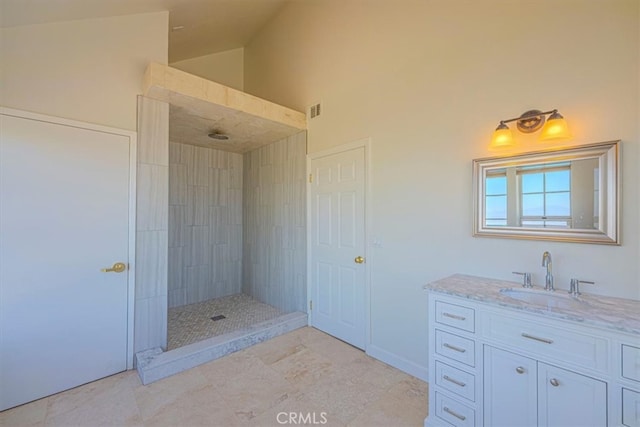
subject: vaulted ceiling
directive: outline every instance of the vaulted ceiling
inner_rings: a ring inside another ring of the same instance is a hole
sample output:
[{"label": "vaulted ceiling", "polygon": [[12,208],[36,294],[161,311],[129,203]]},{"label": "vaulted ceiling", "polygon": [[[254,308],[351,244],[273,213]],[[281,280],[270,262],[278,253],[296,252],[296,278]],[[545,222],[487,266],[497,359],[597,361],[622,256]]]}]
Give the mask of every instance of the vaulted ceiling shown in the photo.
[{"label": "vaulted ceiling", "polygon": [[169,26],[168,30],[169,50],[169,63],[245,46],[251,39],[285,4],[288,0],[0,0],[0,25],[4,27],[113,16],[169,10]]}]

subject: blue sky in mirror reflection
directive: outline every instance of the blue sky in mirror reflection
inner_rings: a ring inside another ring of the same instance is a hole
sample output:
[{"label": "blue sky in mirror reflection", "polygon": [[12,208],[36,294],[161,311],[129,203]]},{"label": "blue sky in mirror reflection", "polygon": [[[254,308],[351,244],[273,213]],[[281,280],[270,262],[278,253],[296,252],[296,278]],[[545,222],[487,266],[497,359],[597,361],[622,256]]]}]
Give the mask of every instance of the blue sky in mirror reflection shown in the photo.
[{"label": "blue sky in mirror reflection", "polygon": [[[518,168],[518,181],[521,197],[518,203],[521,216],[531,219],[543,219],[548,216],[561,217],[570,217],[571,213],[570,189],[571,181],[569,165],[555,164],[554,169],[546,172],[534,171],[528,171],[524,168]],[[488,176],[485,181],[485,210],[486,226],[502,226],[507,225],[507,175]],[[534,222],[530,221],[528,225],[542,225]],[[566,221],[560,223],[566,226]],[[555,226],[561,224],[546,224]]]}]

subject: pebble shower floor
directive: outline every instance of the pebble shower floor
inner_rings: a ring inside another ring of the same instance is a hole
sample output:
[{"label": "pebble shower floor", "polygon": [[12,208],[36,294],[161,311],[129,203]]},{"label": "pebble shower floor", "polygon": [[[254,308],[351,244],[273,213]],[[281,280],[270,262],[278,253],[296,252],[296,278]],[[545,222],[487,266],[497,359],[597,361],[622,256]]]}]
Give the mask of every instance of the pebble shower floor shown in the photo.
[{"label": "pebble shower floor", "polygon": [[[272,306],[262,303],[246,294],[235,294],[198,303],[168,309],[168,351],[177,348],[216,336],[239,330],[257,323],[273,319],[285,313]],[[210,318],[223,315],[225,318],[215,321]]]}]

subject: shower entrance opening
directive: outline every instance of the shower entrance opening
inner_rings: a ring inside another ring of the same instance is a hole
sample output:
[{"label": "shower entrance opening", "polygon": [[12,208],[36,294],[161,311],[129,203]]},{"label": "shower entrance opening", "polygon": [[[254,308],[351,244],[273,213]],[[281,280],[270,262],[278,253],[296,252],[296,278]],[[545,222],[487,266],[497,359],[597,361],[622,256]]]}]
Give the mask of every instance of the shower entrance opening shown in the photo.
[{"label": "shower entrance opening", "polygon": [[245,294],[235,294],[229,296],[217,298],[197,303],[172,308],[168,309],[168,339],[167,350],[171,350],[210,338],[245,329],[256,324],[278,318],[286,313],[270,305],[261,302]]}]

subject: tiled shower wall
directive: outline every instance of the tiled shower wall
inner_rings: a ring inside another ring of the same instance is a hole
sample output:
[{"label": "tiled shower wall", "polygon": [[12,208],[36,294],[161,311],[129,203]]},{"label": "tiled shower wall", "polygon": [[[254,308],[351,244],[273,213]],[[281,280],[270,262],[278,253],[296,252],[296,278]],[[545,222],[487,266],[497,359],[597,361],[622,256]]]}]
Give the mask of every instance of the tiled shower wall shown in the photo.
[{"label": "tiled shower wall", "polygon": [[167,348],[167,250],[168,228],[167,202],[168,184],[168,135],[169,107],[167,103],[139,96],[138,103],[137,179],[136,222],[135,289],[134,353],[156,347]]},{"label": "tiled shower wall", "polygon": [[243,155],[191,145],[169,142],[169,175],[168,302],[169,307],[181,306],[241,292],[242,260],[242,219]]},{"label": "tiled shower wall", "polygon": [[302,132],[288,138],[244,154],[244,183],[243,288],[243,292],[261,301],[276,307],[285,312],[299,311],[306,312],[306,132]]}]

